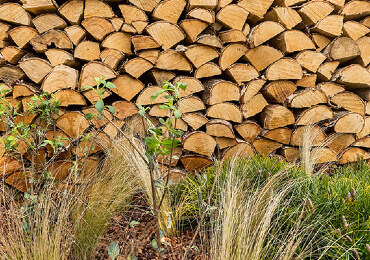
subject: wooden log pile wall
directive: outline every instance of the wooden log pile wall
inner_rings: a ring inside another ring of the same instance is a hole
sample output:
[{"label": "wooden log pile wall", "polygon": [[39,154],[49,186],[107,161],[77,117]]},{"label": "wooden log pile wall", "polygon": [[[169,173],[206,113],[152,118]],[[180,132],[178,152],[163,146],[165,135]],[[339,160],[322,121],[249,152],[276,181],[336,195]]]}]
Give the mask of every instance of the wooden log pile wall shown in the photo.
[{"label": "wooden log pile wall", "polygon": [[[164,80],[188,83],[187,90],[181,92],[183,99],[181,105],[182,118],[176,127],[185,131],[181,149],[175,150],[180,160],[174,160],[173,166],[191,171],[209,165],[214,157],[248,156],[252,154],[273,155],[291,162],[298,157],[299,149],[305,142],[305,133],[310,130],[312,146],[327,146],[316,150],[319,163],[355,161],[359,155],[367,160],[370,156],[370,68],[370,2],[362,0],[274,0],[94,0],[22,0],[18,1],[1,1],[0,12],[0,80],[11,90],[8,100],[21,101],[25,110],[30,96],[44,92],[54,93],[61,102],[63,111],[56,122],[58,136],[72,140],[91,128],[84,114],[94,111],[93,104],[98,98],[93,91],[81,91],[81,86],[94,85],[94,77],[104,77],[112,81],[118,88],[104,94],[105,102],[114,105],[116,112],[111,119],[121,127],[138,118],[136,104],[152,107],[150,114],[153,118],[168,116],[166,111],[160,110],[157,105],[165,100],[159,96],[152,104],[150,97],[160,86]],[[17,177],[18,162],[3,155],[1,168],[10,185]],[[105,133],[104,141],[117,135],[115,128],[104,120],[92,122]],[[72,156],[81,154],[83,149],[81,143],[71,145]],[[66,174],[57,173],[57,178],[62,180]],[[98,145],[91,151],[91,155],[99,151]],[[51,156],[50,151],[44,151],[45,156]],[[28,118],[29,122],[38,118]]]}]

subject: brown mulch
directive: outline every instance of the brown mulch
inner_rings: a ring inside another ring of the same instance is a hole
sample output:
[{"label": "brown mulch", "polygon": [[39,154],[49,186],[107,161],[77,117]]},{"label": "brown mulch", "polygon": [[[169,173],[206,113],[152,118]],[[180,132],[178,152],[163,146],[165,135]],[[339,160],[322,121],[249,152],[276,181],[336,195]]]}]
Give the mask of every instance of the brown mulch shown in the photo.
[{"label": "brown mulch", "polygon": [[[128,256],[135,256],[139,259],[158,259],[158,254],[151,244],[153,239],[155,238],[155,229],[154,220],[152,215],[144,201],[139,200],[133,208],[126,212],[121,212],[112,218],[112,223],[98,245],[98,252],[95,259],[110,259],[108,255],[108,249],[109,245],[112,241],[116,241],[119,245],[120,249],[120,255],[117,260],[129,259]],[[181,259],[184,253],[185,248],[189,245],[193,237],[193,231],[186,231],[181,233],[179,237],[165,237],[167,244],[163,244],[164,250],[162,254],[163,259]],[[187,259],[208,260],[205,247],[200,239],[196,239],[192,250],[190,250]],[[130,221],[136,221],[140,223],[132,227],[130,225]]]}]

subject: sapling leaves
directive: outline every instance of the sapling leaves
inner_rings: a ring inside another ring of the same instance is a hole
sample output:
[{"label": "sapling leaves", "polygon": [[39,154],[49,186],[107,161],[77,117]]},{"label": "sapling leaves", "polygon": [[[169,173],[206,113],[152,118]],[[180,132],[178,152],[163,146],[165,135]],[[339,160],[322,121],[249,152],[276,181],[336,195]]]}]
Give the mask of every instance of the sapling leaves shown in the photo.
[{"label": "sapling leaves", "polygon": [[102,113],[104,109],[104,101],[100,100],[95,103],[95,107],[99,113]]}]

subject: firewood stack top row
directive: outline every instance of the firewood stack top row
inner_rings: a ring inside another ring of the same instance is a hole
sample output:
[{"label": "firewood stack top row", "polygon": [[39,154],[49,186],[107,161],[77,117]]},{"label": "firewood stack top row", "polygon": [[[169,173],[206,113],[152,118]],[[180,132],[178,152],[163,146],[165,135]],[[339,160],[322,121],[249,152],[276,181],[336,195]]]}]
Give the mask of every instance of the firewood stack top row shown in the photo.
[{"label": "firewood stack top row", "polygon": [[[370,1],[316,0],[163,0],[73,0],[65,1],[43,0],[22,0],[18,1],[1,1],[0,10],[0,79],[11,91],[8,98],[13,102],[20,102],[25,110],[32,95],[44,92],[54,93],[61,103],[62,111],[56,121],[57,131],[51,129],[49,137],[59,136],[69,139],[71,150],[60,155],[60,162],[53,173],[57,180],[65,179],[73,156],[81,156],[88,142],[74,142],[82,134],[91,130],[91,122],[102,131],[97,140],[106,144],[119,133],[106,119],[87,121],[83,115],[94,111],[93,103],[99,99],[94,91],[80,91],[83,85],[95,86],[94,78],[104,76],[118,87],[104,94],[104,101],[115,108],[116,112],[111,118],[119,127],[140,122],[136,105],[151,106],[151,118],[168,117],[167,111],[157,108],[165,99],[161,96],[152,103],[149,97],[159,89],[164,80],[188,83],[188,88],[182,92],[181,111],[183,115],[176,127],[186,132],[182,139],[182,146],[174,152],[180,158],[173,160],[174,173],[198,170],[211,164],[213,159],[256,154],[275,156],[293,162],[299,155],[299,147],[310,144],[318,163],[334,162],[343,163],[370,157],[370,70]],[[20,162],[3,154],[1,168],[7,183],[15,186],[19,176]],[[99,162],[94,155],[102,149],[97,145],[91,150],[90,165]],[[40,151],[40,157],[49,158],[54,154],[47,146],[45,151]],[[161,158],[162,168],[166,169],[169,158]],[[35,117],[25,118],[30,122],[39,120]],[[27,149],[23,152],[27,159]]]}]

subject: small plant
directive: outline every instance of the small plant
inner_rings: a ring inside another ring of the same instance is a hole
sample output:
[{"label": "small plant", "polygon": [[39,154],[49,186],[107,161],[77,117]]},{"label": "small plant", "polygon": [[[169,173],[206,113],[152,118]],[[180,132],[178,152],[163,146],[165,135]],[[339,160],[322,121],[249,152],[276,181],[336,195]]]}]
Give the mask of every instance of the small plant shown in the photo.
[{"label": "small plant", "polygon": [[108,249],[108,254],[112,260],[115,260],[120,253],[120,249],[118,243],[116,241],[112,241],[109,246]]},{"label": "small plant", "polygon": [[[154,216],[156,220],[156,234],[155,245],[161,259],[161,252],[163,249],[161,246],[161,235],[159,215],[162,204],[168,191],[169,181],[169,177],[171,170],[172,159],[179,159],[173,156],[173,152],[176,147],[179,146],[180,142],[177,138],[179,138],[183,135],[183,131],[176,129],[177,121],[182,116],[180,110],[181,97],[180,94],[180,89],[184,91],[188,84],[178,82],[175,84],[165,81],[162,86],[162,89],[154,93],[149,99],[153,102],[159,95],[164,95],[164,98],[168,100],[163,104],[159,105],[159,109],[171,110],[168,120],[166,121],[162,118],[159,119],[159,125],[157,126],[152,123],[145,115],[149,108],[138,105],[140,115],[146,120],[149,127],[147,128],[148,136],[144,138],[147,148],[145,154],[149,163],[149,167],[152,195]],[[164,158],[169,155],[168,162],[169,167],[165,179],[155,179],[154,171],[158,171],[157,159],[160,154]],[[160,198],[158,198],[157,186],[163,188],[162,194]],[[168,216],[169,212],[164,212]],[[146,124],[143,122],[144,128]]]},{"label": "small plant", "polygon": [[94,80],[96,82],[96,86],[95,87],[89,86],[83,86],[80,91],[93,90],[98,96],[99,100],[94,103],[94,105],[98,112],[98,114],[90,113],[86,114],[86,119],[90,120],[96,115],[99,120],[103,117],[105,108],[108,108],[111,113],[114,115],[115,111],[114,107],[105,104],[103,98],[104,93],[108,90],[106,89],[112,89],[117,88],[114,83],[104,80],[104,77],[98,78],[100,77],[95,77]]}]

